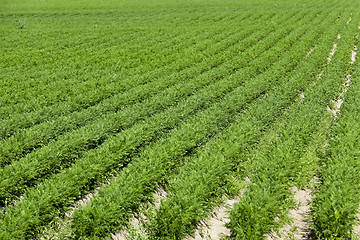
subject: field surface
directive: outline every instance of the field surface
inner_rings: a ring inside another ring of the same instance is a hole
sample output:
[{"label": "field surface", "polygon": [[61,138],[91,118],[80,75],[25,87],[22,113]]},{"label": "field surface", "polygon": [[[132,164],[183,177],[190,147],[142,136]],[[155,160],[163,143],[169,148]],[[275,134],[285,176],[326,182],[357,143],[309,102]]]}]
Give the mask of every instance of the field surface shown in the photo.
[{"label": "field surface", "polygon": [[0,0],[0,239],[283,239],[360,239],[359,209],[360,199],[360,64],[357,60],[360,28],[360,2],[352,0],[75,0]]}]

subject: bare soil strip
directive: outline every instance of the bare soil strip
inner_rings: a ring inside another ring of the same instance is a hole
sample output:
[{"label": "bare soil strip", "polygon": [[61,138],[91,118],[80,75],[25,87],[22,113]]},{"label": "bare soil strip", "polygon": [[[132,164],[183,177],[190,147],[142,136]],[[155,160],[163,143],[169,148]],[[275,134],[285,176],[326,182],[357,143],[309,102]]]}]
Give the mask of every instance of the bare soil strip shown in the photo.
[{"label": "bare soil strip", "polygon": [[99,189],[105,185],[110,185],[110,183],[111,182],[107,181],[102,184],[94,189],[94,191],[87,194],[82,198],[76,201],[71,208],[71,210],[65,213],[65,216],[68,218],[70,218],[72,215],[75,209],[82,207],[84,207],[89,204],[92,200],[98,193]]},{"label": "bare soil strip", "polygon": [[352,17],[350,17],[347,22],[347,26],[352,20]]},{"label": "bare soil strip", "polygon": [[[194,237],[186,237],[185,240],[217,240],[222,239],[230,235],[230,230],[224,225],[230,222],[229,213],[235,204],[238,203],[246,190],[245,186],[237,197],[225,200],[223,204],[216,210],[210,219],[201,222],[200,226],[196,229],[194,233]],[[244,182],[247,186],[251,181],[249,177],[244,178]]]},{"label": "bare soil strip", "polygon": [[160,208],[161,202],[162,201],[166,200],[168,194],[161,185],[156,191],[153,196],[155,200],[153,204],[154,204],[155,208],[158,209]]},{"label": "bare soil strip", "polygon": [[[134,215],[133,219],[131,219],[129,227],[126,228],[112,235],[111,238],[113,240],[140,239],[147,239],[147,234],[146,229],[144,225],[149,222],[149,221],[146,215],[141,211],[137,214],[134,214]],[[161,185],[155,192],[153,195],[154,201],[153,203],[148,203],[144,204],[143,209],[147,209],[150,205],[154,208],[152,209],[159,209],[162,201],[166,200],[168,194]]]},{"label": "bare soil strip", "polygon": [[[332,57],[335,53],[337,48],[337,44],[335,42],[333,46],[333,47],[327,59],[329,64],[330,60],[331,62]],[[337,38],[338,39],[340,39],[341,38],[340,33]]]},{"label": "bare soil strip", "polygon": [[357,237],[360,237],[360,212],[358,212],[356,216],[357,218],[356,222],[355,220],[355,225],[353,230],[353,234]]},{"label": "bare soil strip", "polygon": [[[287,224],[281,229],[277,232],[271,230],[265,237],[270,240],[281,240],[294,239],[299,240],[306,239],[310,239],[311,231],[311,223],[312,225],[311,216],[312,216],[310,208],[311,203],[314,197],[312,193],[312,190],[307,188],[303,189],[298,189],[296,186],[291,188],[291,190],[294,194],[294,198],[298,205],[295,209],[290,209],[288,216],[293,220]],[[320,183],[318,178],[314,177],[311,182],[312,188],[316,184]]]},{"label": "bare soil strip", "polygon": [[[328,60],[327,64],[329,64],[332,58],[336,51],[337,47],[337,43],[334,43],[332,50],[331,50],[327,59]],[[318,77],[318,81],[320,79],[323,74],[323,73],[325,69],[325,68],[319,73]],[[341,37],[341,36],[339,33],[337,36],[337,39],[340,39]],[[317,82],[314,82],[314,86],[316,83]]]},{"label": "bare soil strip", "polygon": [[310,51],[308,52],[306,56],[308,56],[315,50],[315,46],[314,48],[310,49]]},{"label": "bare soil strip", "polygon": [[295,209],[291,209],[289,212],[289,217],[294,221],[290,224],[286,224],[279,232],[279,234],[273,231],[270,233],[268,239],[306,239],[310,234],[310,226],[311,222],[309,221],[309,217],[311,217],[310,204],[308,204],[312,201],[313,197],[311,194],[312,191],[309,189],[303,189],[301,190],[294,186],[291,190],[294,192],[294,197],[299,206]]},{"label": "bare soil strip", "polygon": [[147,239],[147,235],[146,231],[144,227],[144,223],[147,223],[148,221],[147,217],[144,214],[140,213],[133,216],[135,217],[130,221],[130,223],[129,227],[123,230],[112,235],[111,238],[113,240],[118,240],[137,239]]},{"label": "bare soil strip", "polygon": [[210,240],[221,239],[222,236],[229,236],[230,234],[230,230],[225,227],[226,226],[224,225],[230,221],[229,219],[228,212],[233,208],[234,204],[240,201],[240,196],[235,197],[237,198],[226,200],[224,204],[221,205],[219,209],[215,212],[213,217],[212,217],[208,220],[201,223],[201,227],[195,231],[194,236],[195,237],[189,237],[184,239],[189,240],[199,240],[203,239]]},{"label": "bare soil strip", "polygon": [[[338,115],[339,115],[341,106],[342,106],[346,92],[347,92],[350,85],[351,79],[351,73],[349,73],[346,77],[346,79],[343,85],[344,85],[342,92],[340,93],[338,98],[339,99],[335,100],[330,101],[334,104],[333,108],[328,107],[327,110],[334,114],[335,119]],[[354,50],[352,50],[351,62],[349,63],[352,65],[355,63],[358,49],[357,46],[354,46]]]}]

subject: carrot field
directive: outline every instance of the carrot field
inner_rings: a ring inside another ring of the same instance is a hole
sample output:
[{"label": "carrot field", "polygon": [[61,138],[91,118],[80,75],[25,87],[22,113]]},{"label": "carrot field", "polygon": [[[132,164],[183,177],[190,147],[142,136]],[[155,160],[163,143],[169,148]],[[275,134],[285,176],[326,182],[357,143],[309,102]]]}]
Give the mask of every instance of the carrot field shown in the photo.
[{"label": "carrot field", "polygon": [[348,0],[64,0],[0,0],[0,239],[171,239],[360,239],[360,63],[357,59],[360,28],[360,1]]}]

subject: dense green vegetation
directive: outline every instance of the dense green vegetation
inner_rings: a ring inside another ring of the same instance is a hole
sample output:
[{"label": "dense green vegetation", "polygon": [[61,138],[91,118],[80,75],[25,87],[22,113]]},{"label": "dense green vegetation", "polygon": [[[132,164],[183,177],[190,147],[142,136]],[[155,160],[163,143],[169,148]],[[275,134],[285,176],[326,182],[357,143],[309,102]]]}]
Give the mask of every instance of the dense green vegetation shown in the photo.
[{"label": "dense green vegetation", "polygon": [[[342,238],[360,237],[352,235],[352,228],[358,212],[360,202],[359,197],[359,164],[358,160],[359,152],[358,127],[359,123],[358,106],[356,103],[359,96],[359,61],[357,61],[354,66],[350,68],[350,73],[353,72],[351,86],[345,96],[345,100],[340,110],[341,113],[335,123],[330,134],[329,148],[321,159],[321,168],[320,173],[322,177],[322,183],[319,187],[313,206],[315,230],[319,237],[331,239]],[[357,45],[359,39],[355,39]]]},{"label": "dense green vegetation", "polygon": [[[357,239],[353,232],[360,203],[359,126],[360,61],[352,62],[360,30],[360,3],[348,0],[311,1],[289,0],[194,0],[133,0],[78,0],[70,1],[48,0],[0,0],[0,180],[0,239],[33,239],[50,238],[49,233],[56,232],[64,239],[102,239],[128,227],[133,216],[143,211],[149,217],[144,229],[147,239],[182,239],[192,234],[202,220],[206,220],[225,197],[232,198],[244,191],[239,202],[229,211],[230,239],[262,239],[271,230],[277,231],[288,221],[288,211],[296,206],[291,188],[308,188],[316,175],[320,182],[312,190],[315,197],[311,204],[312,234],[319,239]],[[153,193],[161,186],[169,193],[157,209],[153,205],[147,214],[143,206],[154,202]],[[335,117],[329,109],[337,108],[332,101],[339,98],[344,101]],[[88,204],[78,205],[77,201],[96,191]],[[243,178],[251,179],[244,189]]]}]

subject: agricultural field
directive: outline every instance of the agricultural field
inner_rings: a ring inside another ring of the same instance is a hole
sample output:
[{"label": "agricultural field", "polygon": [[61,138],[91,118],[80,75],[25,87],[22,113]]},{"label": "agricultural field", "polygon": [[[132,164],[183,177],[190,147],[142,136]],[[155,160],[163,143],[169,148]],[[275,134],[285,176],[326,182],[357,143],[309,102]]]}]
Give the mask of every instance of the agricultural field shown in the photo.
[{"label": "agricultural field", "polygon": [[67,0],[0,0],[0,239],[269,239],[360,239],[360,62],[358,56],[360,25],[360,1],[348,0]]}]

